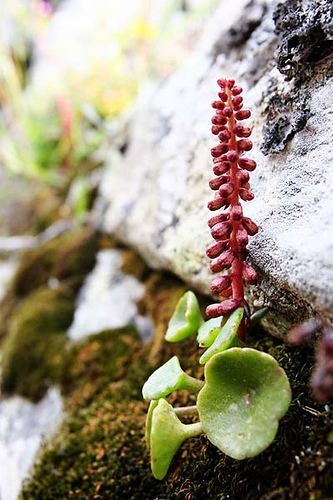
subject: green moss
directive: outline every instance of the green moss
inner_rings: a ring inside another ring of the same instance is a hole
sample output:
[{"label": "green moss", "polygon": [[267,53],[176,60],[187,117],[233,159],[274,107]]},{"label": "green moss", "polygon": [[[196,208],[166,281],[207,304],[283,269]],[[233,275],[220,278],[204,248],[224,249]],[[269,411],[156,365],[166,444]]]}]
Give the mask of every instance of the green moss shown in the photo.
[{"label": "green moss", "polygon": [[1,365],[2,373],[1,390],[6,394],[16,393],[35,401],[41,398],[49,386],[60,378],[62,371],[64,350],[67,338],[66,331],[72,320],[74,309],[74,301],[73,292],[64,286],[55,290],[43,287],[28,296],[18,307],[11,319],[8,334],[3,346]]},{"label": "green moss", "polygon": [[134,327],[125,327],[112,330],[107,330],[89,337],[83,341],[74,345],[68,350],[65,363],[64,375],[62,379],[62,391],[67,400],[67,407],[71,409],[90,404],[97,396],[107,390],[114,400],[133,399],[141,399],[141,383],[147,375],[149,369],[146,362],[142,362],[142,346]]},{"label": "green moss", "polygon": [[18,269],[14,278],[9,292],[17,297],[21,297],[26,295],[40,286],[46,284],[51,277],[60,280],[67,279],[75,275],[82,279],[92,267],[95,261],[95,255],[97,247],[97,241],[96,234],[89,228],[72,230],[49,241],[35,249],[28,251],[23,255]]},{"label": "green moss", "polygon": [[81,285],[86,275],[94,265],[98,242],[96,234],[90,228],[84,228],[70,231],[41,245],[37,248],[28,251],[23,254],[18,268],[7,293],[1,304],[0,315],[0,339],[4,338],[7,334],[11,316],[14,314],[15,309],[22,299],[38,288],[47,284],[50,279],[54,279],[67,285],[73,292],[77,292]]}]

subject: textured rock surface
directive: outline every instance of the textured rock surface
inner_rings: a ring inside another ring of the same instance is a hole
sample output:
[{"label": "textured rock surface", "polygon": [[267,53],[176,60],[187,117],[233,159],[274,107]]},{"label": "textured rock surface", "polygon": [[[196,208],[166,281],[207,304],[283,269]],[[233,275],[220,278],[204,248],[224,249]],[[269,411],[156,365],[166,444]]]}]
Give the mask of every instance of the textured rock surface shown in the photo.
[{"label": "textured rock surface", "polygon": [[31,403],[17,396],[7,399],[0,398],[0,461],[1,465],[0,476],[0,498],[3,500],[15,500],[18,496],[21,486],[22,481],[26,478],[43,439],[49,436],[54,431],[61,420],[63,406],[61,396],[58,389],[52,388],[38,404]]},{"label": "textured rock surface", "polygon": [[130,325],[135,325],[144,340],[149,338],[153,329],[148,317],[138,314],[136,302],[140,300],[144,292],[144,286],[133,276],[123,273],[121,269],[122,263],[121,251],[116,249],[105,249],[98,252],[96,266],[88,276],[80,292],[73,322],[68,332],[71,339],[77,341],[88,335],[109,329],[118,328]]},{"label": "textured rock surface", "polygon": [[[258,162],[258,167],[251,177],[255,200],[245,206],[245,210],[261,227],[249,246],[250,258],[261,275],[260,285],[250,299],[256,304],[269,301],[272,307],[270,327],[274,332],[274,322],[281,324],[282,316],[293,323],[314,310],[330,315],[333,304],[333,176],[332,116],[333,110],[332,46],[331,42],[333,30],[327,16],[331,8],[329,0],[321,2],[320,17],[318,21],[318,2],[286,1],[283,12],[275,2],[258,0],[230,2],[225,0],[221,4],[198,48],[186,65],[166,82],[142,95],[125,126],[126,132],[118,141],[122,148],[107,152],[110,164],[102,183],[102,193],[97,208],[99,216],[104,209],[104,228],[136,248],[151,265],[173,271],[194,287],[207,293],[210,280],[205,250],[210,238],[206,222],[208,215],[206,204],[211,196],[207,185],[210,174],[209,150],[215,139],[210,135],[211,101],[217,91],[216,78],[224,75],[234,77],[244,88],[244,106],[252,108],[253,141],[255,145],[251,156]],[[311,38],[304,54],[304,37],[309,29],[307,21],[310,14],[317,20],[321,36]],[[294,70],[287,71],[297,61],[297,79]],[[278,69],[283,67],[289,81]],[[317,54],[312,60],[309,54]]]}]

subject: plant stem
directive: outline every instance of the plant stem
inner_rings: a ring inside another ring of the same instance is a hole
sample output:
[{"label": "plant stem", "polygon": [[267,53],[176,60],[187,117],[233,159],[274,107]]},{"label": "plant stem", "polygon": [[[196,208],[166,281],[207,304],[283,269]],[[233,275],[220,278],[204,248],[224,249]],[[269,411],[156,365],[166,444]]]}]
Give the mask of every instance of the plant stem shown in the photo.
[{"label": "plant stem", "polygon": [[197,436],[203,433],[203,430],[201,422],[196,422],[198,423],[188,424],[185,426],[186,430],[186,439]]},{"label": "plant stem", "polygon": [[187,416],[191,415],[196,414],[198,413],[196,405],[192,405],[194,406],[184,407],[182,407],[174,408],[175,412],[177,415],[178,416]]},{"label": "plant stem", "polygon": [[181,386],[180,389],[183,389],[188,390],[192,392],[196,392],[200,391],[204,384],[204,381],[202,381],[193,377],[192,377],[185,373],[185,376]]}]

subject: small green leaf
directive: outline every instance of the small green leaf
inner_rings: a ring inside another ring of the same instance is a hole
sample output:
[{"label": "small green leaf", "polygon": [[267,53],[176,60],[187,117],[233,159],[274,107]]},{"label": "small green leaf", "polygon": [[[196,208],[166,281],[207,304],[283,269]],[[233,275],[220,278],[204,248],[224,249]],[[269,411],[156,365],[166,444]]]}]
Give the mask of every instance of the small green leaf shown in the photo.
[{"label": "small green leaf", "polygon": [[177,342],[183,340],[192,335],[197,333],[198,330],[203,321],[198,301],[194,293],[190,291],[187,291],[178,302],[174,312],[169,322],[168,328],[165,337],[166,340],[170,342]]},{"label": "small green leaf", "polygon": [[153,475],[157,479],[163,479],[167,473],[168,469],[173,458],[179,448],[184,441],[189,438],[198,435],[203,431],[200,423],[191,424],[187,425],[182,423],[178,418],[172,406],[165,399],[160,399],[157,406],[152,413],[152,421],[150,437],[151,461],[151,467]]},{"label": "small green leaf", "polygon": [[146,423],[145,436],[146,444],[149,449],[150,446],[150,437],[151,433],[152,417],[153,412],[157,405],[159,400],[151,400],[148,409],[146,419]]},{"label": "small green leaf", "polygon": [[210,319],[202,324],[198,330],[197,341],[201,347],[210,347],[215,340],[217,336],[221,330],[221,317],[219,317]]},{"label": "small green leaf", "polygon": [[151,375],[145,383],[142,390],[143,397],[147,400],[153,400],[163,398],[175,390],[184,389],[196,392],[202,388],[203,382],[190,376],[183,371],[178,360],[177,356],[174,356]]},{"label": "small green leaf", "polygon": [[204,431],[211,442],[228,456],[239,460],[255,456],[268,447],[274,439],[278,428],[278,422],[287,411],[291,400],[291,391],[288,379],[284,371],[272,356],[249,348],[233,348],[212,357],[205,367],[205,374],[206,382],[204,388],[198,394],[197,405],[200,419]]},{"label": "small green leaf", "polygon": [[205,364],[210,358],[216,354],[236,345],[237,343],[237,333],[238,329],[243,317],[244,312],[244,308],[238,308],[228,317],[214,341],[211,345],[202,355],[199,360],[199,364]]}]

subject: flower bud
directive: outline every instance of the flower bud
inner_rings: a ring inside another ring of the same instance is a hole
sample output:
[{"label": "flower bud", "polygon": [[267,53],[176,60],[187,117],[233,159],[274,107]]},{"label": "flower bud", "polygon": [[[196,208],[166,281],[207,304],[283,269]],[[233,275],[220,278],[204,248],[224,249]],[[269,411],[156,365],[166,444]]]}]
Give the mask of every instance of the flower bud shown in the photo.
[{"label": "flower bud", "polygon": [[211,263],[210,268],[213,273],[216,273],[229,268],[233,261],[235,257],[234,253],[232,250],[228,249],[228,250],[222,252],[217,258],[213,259]]},{"label": "flower bud", "polygon": [[230,138],[230,132],[226,129],[224,130],[222,130],[218,136],[221,142],[227,142]]},{"label": "flower bud", "polygon": [[233,79],[228,79],[227,82],[227,87],[230,89],[232,89],[235,83],[235,80]]},{"label": "flower bud", "polygon": [[221,292],[220,296],[226,298],[227,298],[231,297],[233,292],[232,293],[232,288],[231,286]]},{"label": "flower bud", "polygon": [[252,141],[251,141],[247,139],[242,139],[238,141],[237,142],[237,147],[239,151],[248,151],[252,149],[253,145]]},{"label": "flower bud", "polygon": [[239,157],[237,152],[232,150],[233,151],[229,151],[225,156],[227,161],[231,161],[229,162],[233,163],[237,161]]},{"label": "flower bud", "polygon": [[253,171],[256,167],[256,163],[254,160],[246,158],[239,158],[238,163],[238,164],[241,168],[246,170],[249,171]]},{"label": "flower bud", "polygon": [[246,246],[248,243],[248,234],[244,227],[241,225],[239,225],[236,235],[236,240],[239,246],[240,245],[242,247]]},{"label": "flower bud", "polygon": [[251,236],[255,235],[258,231],[258,227],[251,218],[247,217],[244,217],[242,223],[248,234]]},{"label": "flower bud", "polygon": [[230,287],[231,282],[231,278],[228,274],[224,276],[220,276],[214,279],[211,284],[211,291],[213,295],[217,295],[221,294],[222,291]]},{"label": "flower bud", "polygon": [[235,118],[238,120],[243,120],[249,118],[251,115],[251,111],[249,110],[241,110],[237,112],[236,111]]},{"label": "flower bud", "polygon": [[213,190],[218,190],[221,185],[226,184],[229,180],[229,176],[221,175],[223,176],[216,177],[210,180],[209,183],[209,187]]},{"label": "flower bud", "polygon": [[213,304],[207,307],[205,311],[206,317],[209,318],[217,317],[230,313],[236,309],[240,304],[240,300],[236,299],[230,299],[224,301],[220,303]]},{"label": "flower bud", "polygon": [[224,198],[221,198],[218,194],[214,199],[209,202],[208,202],[207,206],[209,210],[214,211],[219,209],[223,207],[226,203]]},{"label": "flower bud", "polygon": [[234,97],[232,100],[232,102],[233,106],[237,106],[243,102],[243,98],[240,96],[236,96],[238,97]]},{"label": "flower bud", "polygon": [[250,177],[248,172],[244,170],[241,170],[237,172],[237,176],[239,183],[243,188],[244,186],[244,184],[248,183]]},{"label": "flower bud", "polygon": [[242,207],[239,203],[239,205],[235,205],[231,208],[230,213],[230,220],[236,221],[240,221],[242,218],[243,212]]},{"label": "flower bud", "polygon": [[209,258],[213,259],[219,256],[221,253],[229,248],[230,244],[229,240],[222,240],[224,241],[220,241],[212,243],[206,250],[206,254]]},{"label": "flower bud", "polygon": [[231,166],[231,163],[229,162],[225,162],[221,161],[223,162],[216,163],[213,169],[214,174],[219,175],[221,175],[229,171]]},{"label": "flower bud", "polygon": [[257,281],[257,274],[255,270],[249,265],[248,264],[244,264],[243,271],[243,277],[246,283],[251,284],[255,284]]},{"label": "flower bud", "polygon": [[218,157],[225,153],[229,150],[229,146],[226,144],[219,144],[219,145],[212,148],[211,151],[211,155],[214,157]]},{"label": "flower bud", "polygon": [[229,214],[227,213],[222,213],[218,215],[213,217],[208,220],[208,226],[211,228],[215,225],[221,222],[227,221],[229,218]]},{"label": "flower bud", "polygon": [[243,90],[242,87],[238,86],[234,86],[232,89],[232,92],[231,92],[233,96],[235,96],[241,94]]},{"label": "flower bud", "polygon": [[223,110],[225,106],[225,104],[221,101],[213,101],[211,105],[212,107],[216,109]]},{"label": "flower bud", "polygon": [[230,117],[232,116],[233,112],[232,108],[228,107],[226,107],[223,111],[223,115],[229,118]]},{"label": "flower bud", "polygon": [[229,236],[231,230],[231,226],[229,222],[222,222],[217,224],[212,227],[211,232],[212,237],[216,240],[223,239]]},{"label": "flower bud", "polygon": [[244,188],[240,188],[239,191],[239,196],[245,201],[252,201],[250,200],[254,199],[254,194],[250,191],[249,190]]},{"label": "flower bud", "polygon": [[224,92],[219,92],[218,95],[221,100],[221,101],[226,102],[228,99],[228,97],[226,93]]},{"label": "flower bud", "polygon": [[212,125],[211,130],[212,134],[214,135],[218,135],[222,130],[222,125]]},{"label": "flower bud", "polygon": [[249,127],[245,127],[239,124],[238,124],[234,127],[233,131],[237,137],[247,138],[248,137],[251,135],[251,130]]},{"label": "flower bud", "polygon": [[221,185],[221,187],[219,189],[219,193],[221,197],[227,198],[233,192],[234,188],[234,187],[233,183],[229,182],[228,183]]}]

